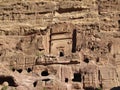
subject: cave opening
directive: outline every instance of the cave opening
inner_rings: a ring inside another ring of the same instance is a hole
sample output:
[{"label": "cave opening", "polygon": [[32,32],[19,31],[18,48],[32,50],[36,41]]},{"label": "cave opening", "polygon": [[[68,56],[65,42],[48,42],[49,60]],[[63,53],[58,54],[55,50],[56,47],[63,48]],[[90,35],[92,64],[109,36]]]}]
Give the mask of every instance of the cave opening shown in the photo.
[{"label": "cave opening", "polygon": [[76,51],[76,44],[77,38],[76,37],[77,33],[76,30],[77,29],[73,30],[72,41],[72,53],[75,53]]},{"label": "cave opening", "polygon": [[61,57],[65,56],[64,55],[64,52],[61,51],[59,55]]},{"label": "cave opening", "polygon": [[79,73],[74,73],[74,79],[73,77],[72,81],[77,82],[81,82],[82,81],[81,76],[81,74]]},{"label": "cave opening", "polygon": [[27,70],[28,73],[32,72],[32,70],[33,69],[29,68]]},{"label": "cave opening", "polygon": [[67,83],[68,82],[68,78],[65,78],[65,82]]},{"label": "cave opening", "polygon": [[49,74],[47,70],[43,71],[41,73],[42,76],[48,76]]},{"label": "cave opening", "polygon": [[37,86],[37,82],[36,80],[33,84],[34,88],[35,87]]},{"label": "cave opening", "polygon": [[23,70],[21,69],[16,70],[20,73],[22,73]]},{"label": "cave opening", "polygon": [[0,84],[3,84],[4,82],[8,82],[9,86],[17,87],[18,86],[15,82],[13,77],[11,76],[0,76]]},{"label": "cave opening", "polygon": [[85,63],[89,63],[89,59],[87,58],[85,58],[84,61]]}]

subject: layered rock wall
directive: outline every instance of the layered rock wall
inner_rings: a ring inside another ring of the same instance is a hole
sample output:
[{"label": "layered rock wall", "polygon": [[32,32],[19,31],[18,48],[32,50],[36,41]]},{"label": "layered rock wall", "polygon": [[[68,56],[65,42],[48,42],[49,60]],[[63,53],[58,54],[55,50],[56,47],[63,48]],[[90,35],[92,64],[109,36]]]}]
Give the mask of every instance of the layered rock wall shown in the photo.
[{"label": "layered rock wall", "polygon": [[119,60],[120,54],[120,43],[119,45],[120,37],[120,1],[118,0],[57,0],[14,0],[1,0],[0,3],[0,62],[7,62],[9,67],[14,71],[15,70],[21,73],[23,69],[28,71],[28,75],[30,71],[34,74],[38,75],[40,79],[33,83],[35,87],[30,90],[44,89],[51,90],[93,90],[96,88],[101,88],[104,90],[109,90],[114,87],[118,87],[120,84],[120,71],[119,66],[120,58]]}]

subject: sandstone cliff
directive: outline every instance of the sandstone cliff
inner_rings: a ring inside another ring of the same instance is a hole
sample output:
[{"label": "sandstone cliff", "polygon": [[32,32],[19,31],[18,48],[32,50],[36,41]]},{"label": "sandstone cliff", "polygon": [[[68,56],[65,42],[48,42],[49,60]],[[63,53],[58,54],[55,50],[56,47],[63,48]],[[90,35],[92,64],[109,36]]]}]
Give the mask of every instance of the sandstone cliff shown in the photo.
[{"label": "sandstone cliff", "polygon": [[6,86],[8,90],[18,89],[16,90],[100,90],[98,89],[107,90],[114,90],[119,89],[120,83],[120,25],[120,0],[0,0],[0,64],[0,72],[0,88],[6,88]]}]

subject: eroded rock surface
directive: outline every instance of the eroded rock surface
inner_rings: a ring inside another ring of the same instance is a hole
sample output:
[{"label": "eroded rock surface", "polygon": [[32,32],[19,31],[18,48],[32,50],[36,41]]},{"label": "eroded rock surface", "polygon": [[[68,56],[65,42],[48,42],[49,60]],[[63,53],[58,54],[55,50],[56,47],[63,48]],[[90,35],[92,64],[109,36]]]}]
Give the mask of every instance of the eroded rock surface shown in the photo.
[{"label": "eroded rock surface", "polygon": [[0,89],[6,88],[9,90],[97,90],[101,89],[106,90],[113,90],[119,89],[120,83],[120,21],[120,0],[1,0],[0,3],[0,64]]}]

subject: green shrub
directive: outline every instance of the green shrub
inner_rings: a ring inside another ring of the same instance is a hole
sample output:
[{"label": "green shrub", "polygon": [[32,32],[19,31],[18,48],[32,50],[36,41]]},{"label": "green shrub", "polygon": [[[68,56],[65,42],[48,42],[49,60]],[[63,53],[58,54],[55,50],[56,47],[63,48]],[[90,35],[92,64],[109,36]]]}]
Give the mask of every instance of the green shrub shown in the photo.
[{"label": "green shrub", "polygon": [[94,90],[104,90],[100,87],[99,87]]},{"label": "green shrub", "polygon": [[40,52],[36,52],[36,56],[40,57],[40,56],[44,55],[44,52],[42,51]]},{"label": "green shrub", "polygon": [[7,90],[8,86],[3,86],[1,90]]}]

